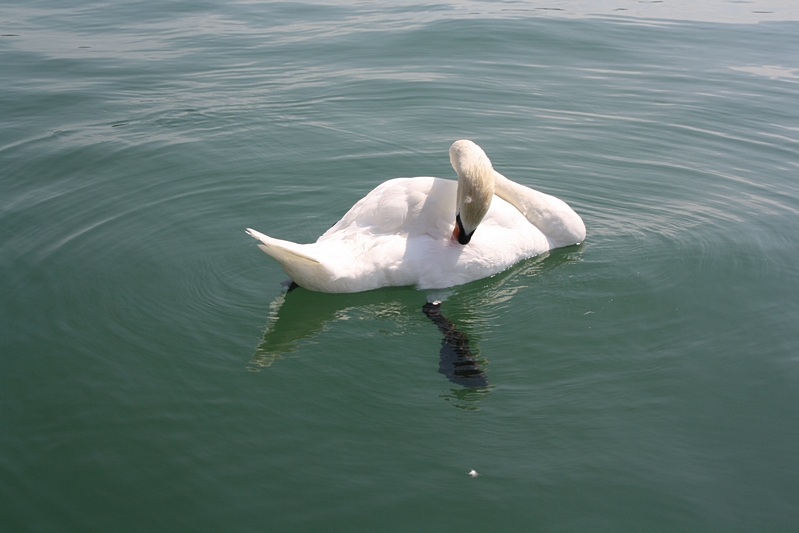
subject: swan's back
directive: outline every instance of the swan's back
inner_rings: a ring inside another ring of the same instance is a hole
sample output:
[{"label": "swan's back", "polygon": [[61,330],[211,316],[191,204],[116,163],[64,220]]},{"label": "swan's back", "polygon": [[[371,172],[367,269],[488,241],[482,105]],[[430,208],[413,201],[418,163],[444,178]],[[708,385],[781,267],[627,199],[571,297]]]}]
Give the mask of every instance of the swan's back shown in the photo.
[{"label": "swan's back", "polygon": [[319,238],[317,242],[345,239],[354,239],[360,236],[394,235],[405,238],[428,234],[435,238],[445,236],[448,230],[451,234],[455,213],[455,202],[457,185],[455,181],[429,177],[397,178],[384,182],[359,201],[332,227]]}]

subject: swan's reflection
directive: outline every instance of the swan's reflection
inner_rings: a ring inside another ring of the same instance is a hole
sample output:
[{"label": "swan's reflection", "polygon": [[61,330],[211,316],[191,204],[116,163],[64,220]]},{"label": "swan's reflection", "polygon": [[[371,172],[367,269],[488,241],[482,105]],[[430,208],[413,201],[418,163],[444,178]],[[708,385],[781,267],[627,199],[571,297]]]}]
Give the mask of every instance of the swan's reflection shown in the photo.
[{"label": "swan's reflection", "polygon": [[477,401],[491,390],[486,370],[487,360],[479,355],[479,333],[501,318],[504,309],[515,294],[529,286],[532,279],[542,272],[577,259],[581,246],[558,250],[529,259],[498,275],[442,292],[429,293],[425,304],[420,306],[420,292],[410,288],[389,288],[354,294],[327,294],[289,288],[277,297],[272,304],[264,335],[250,362],[249,370],[257,371],[288,355],[299,351],[303,343],[331,327],[335,322],[355,317],[367,318],[382,317],[401,326],[399,334],[404,334],[407,323],[416,322],[422,313],[443,333],[439,353],[439,371],[453,383],[464,388],[454,389],[444,398],[463,409],[474,409]]},{"label": "swan's reflection", "polygon": [[[406,288],[396,289],[392,288],[353,294],[328,294],[308,291],[301,288],[294,290],[290,288],[277,296],[270,306],[270,311],[263,337],[250,362],[250,370],[255,371],[271,365],[276,361],[299,351],[301,347],[311,339],[332,326],[336,322],[353,318],[381,318],[401,327],[413,319],[412,310],[413,302],[419,298],[419,292]],[[380,333],[390,333],[385,327]]]},{"label": "swan's reflection", "polygon": [[443,334],[442,346],[440,352],[440,358],[439,373],[443,374],[452,382],[467,388],[487,387],[488,383],[487,377],[479,365],[470,348],[469,339],[466,333],[457,329],[455,324],[442,315],[440,302],[428,302],[422,308],[423,312],[438,328]]}]

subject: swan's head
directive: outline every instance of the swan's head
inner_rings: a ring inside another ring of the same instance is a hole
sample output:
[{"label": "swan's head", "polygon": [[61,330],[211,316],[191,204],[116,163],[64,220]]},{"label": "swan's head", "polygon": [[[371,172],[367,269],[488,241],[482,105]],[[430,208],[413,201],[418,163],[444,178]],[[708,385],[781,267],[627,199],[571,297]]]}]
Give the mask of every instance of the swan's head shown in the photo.
[{"label": "swan's head", "polygon": [[450,161],[458,176],[458,181],[456,215],[456,224],[452,238],[462,244],[468,244],[475,230],[489,209],[494,192],[494,172],[490,160],[479,146],[468,140],[458,140],[450,147]]}]

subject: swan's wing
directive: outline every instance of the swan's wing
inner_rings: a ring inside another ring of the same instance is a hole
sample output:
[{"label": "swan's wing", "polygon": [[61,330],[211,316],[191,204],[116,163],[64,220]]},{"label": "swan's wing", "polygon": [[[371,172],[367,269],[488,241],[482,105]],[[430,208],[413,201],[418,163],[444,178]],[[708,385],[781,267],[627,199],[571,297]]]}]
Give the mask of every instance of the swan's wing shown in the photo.
[{"label": "swan's wing", "polygon": [[396,235],[405,237],[428,233],[436,237],[445,234],[447,227],[451,233],[455,215],[455,202],[457,182],[435,178],[422,177],[418,178],[398,178],[384,182],[359,201],[346,213],[342,219],[321,236],[317,242],[332,240],[357,240],[359,236]]}]

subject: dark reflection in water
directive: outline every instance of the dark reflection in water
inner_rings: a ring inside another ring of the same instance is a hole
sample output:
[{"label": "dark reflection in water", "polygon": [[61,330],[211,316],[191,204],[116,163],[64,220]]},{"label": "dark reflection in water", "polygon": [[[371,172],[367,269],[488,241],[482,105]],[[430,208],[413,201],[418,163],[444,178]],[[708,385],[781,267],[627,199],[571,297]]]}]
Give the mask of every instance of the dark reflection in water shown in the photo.
[{"label": "dark reflection in water", "polygon": [[439,372],[443,374],[452,382],[467,388],[475,388],[486,387],[488,383],[487,377],[480,367],[470,349],[468,336],[463,332],[458,330],[453,323],[441,314],[440,303],[436,302],[428,302],[422,308],[423,312],[438,328],[443,334],[443,339],[441,344]]},{"label": "dark reflection in water", "polygon": [[[486,372],[487,360],[479,355],[479,335],[494,321],[501,320],[508,301],[520,291],[530,288],[533,279],[542,273],[578,260],[584,245],[553,251],[525,261],[496,276],[447,290],[428,292],[422,311],[443,335],[439,350],[439,372],[457,387],[441,397],[456,407],[468,410],[478,410],[477,403],[492,391]],[[420,292],[410,287],[400,287],[350,294],[327,294],[308,291],[288,281],[285,288],[270,305],[270,312],[262,339],[251,358],[248,370],[257,372],[288,356],[300,352],[303,345],[332,327],[333,323],[351,319],[376,319],[381,322],[379,334],[404,336],[422,320],[418,315]],[[447,300],[445,305],[455,322],[442,315],[440,300]],[[434,357],[435,347],[429,346],[430,358]],[[472,332],[471,340],[462,329]]]},{"label": "dark reflection in water", "polygon": [[444,394],[440,396],[443,400],[449,402],[453,407],[468,411],[480,411],[479,401],[485,399],[491,391],[494,385],[489,385],[488,387],[482,388],[451,388],[448,394]]},{"label": "dark reflection in water", "polygon": [[411,288],[394,288],[350,294],[328,294],[309,291],[292,284],[286,284],[287,289],[278,295],[270,305],[270,311],[261,343],[257,347],[248,367],[252,371],[258,371],[285,357],[299,352],[302,346],[331,327],[337,322],[353,319],[376,319],[382,323],[376,334],[402,335],[413,320],[412,308],[418,309],[419,292]]}]

